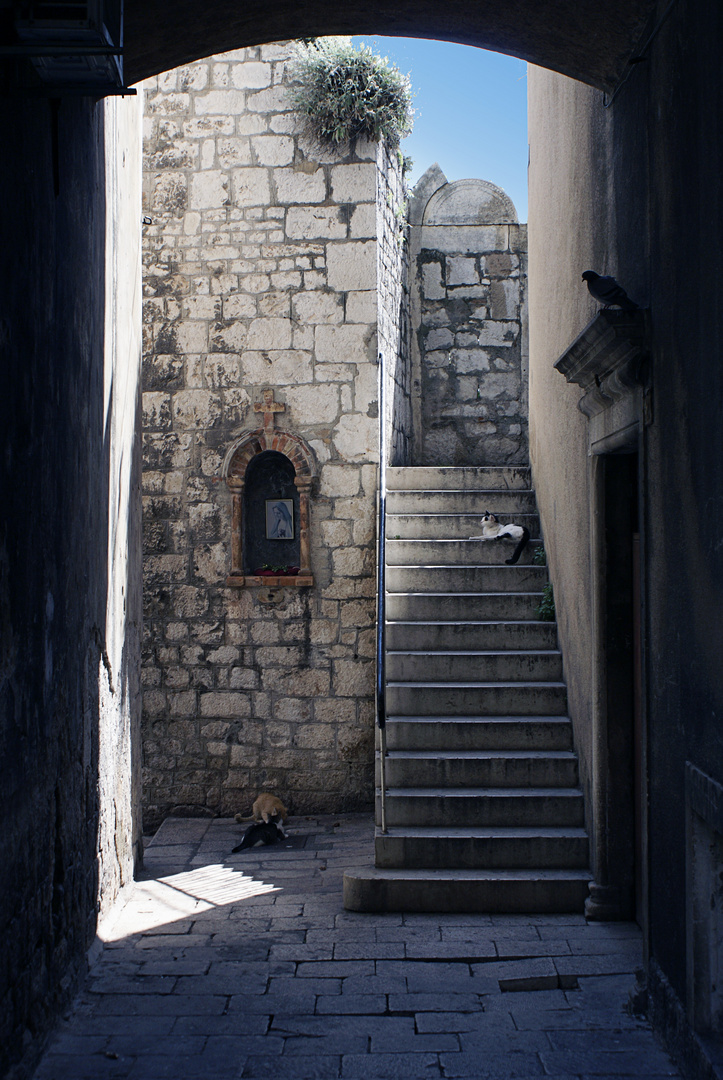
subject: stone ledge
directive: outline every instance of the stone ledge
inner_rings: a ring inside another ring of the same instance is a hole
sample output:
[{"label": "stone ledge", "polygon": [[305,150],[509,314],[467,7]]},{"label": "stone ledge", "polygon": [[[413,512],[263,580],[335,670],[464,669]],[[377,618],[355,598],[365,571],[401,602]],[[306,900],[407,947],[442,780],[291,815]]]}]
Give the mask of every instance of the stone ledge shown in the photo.
[{"label": "stone ledge", "polygon": [[226,578],[225,585],[231,587],[251,587],[256,586],[279,587],[283,586],[310,587],[314,586],[314,579],[312,575],[231,575]]},{"label": "stone ledge", "polygon": [[628,394],[633,388],[642,383],[640,364],[645,336],[643,311],[625,312],[603,308],[590,322],[553,366],[568,380],[580,386],[584,392],[579,404],[580,410],[589,417],[607,408],[615,400]]},{"label": "stone ledge", "polygon": [[588,433],[591,453],[597,454],[635,448],[641,426],[652,421],[652,380],[645,346],[647,314],[643,308],[630,312],[602,308],[553,366],[571,383],[577,384],[583,392],[577,406],[590,422]]}]

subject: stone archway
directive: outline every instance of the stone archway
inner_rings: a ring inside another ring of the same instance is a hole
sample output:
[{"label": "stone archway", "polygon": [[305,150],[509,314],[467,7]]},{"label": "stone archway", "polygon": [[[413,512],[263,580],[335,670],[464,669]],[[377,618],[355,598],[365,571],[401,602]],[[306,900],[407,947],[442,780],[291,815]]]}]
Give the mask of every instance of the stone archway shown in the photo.
[{"label": "stone archway", "polygon": [[616,84],[633,56],[655,4],[649,0],[612,0],[608,5],[579,4],[578,0],[549,0],[543,6],[533,0],[510,0],[482,6],[469,0],[398,0],[392,11],[384,0],[359,0],[352,6],[337,5],[331,0],[312,0],[302,5],[279,0],[252,0],[241,6],[233,0],[216,0],[201,10],[195,0],[179,0],[170,19],[166,0],[128,0],[125,9],[125,73],[130,83],[206,56],[240,47],[312,35],[375,33],[453,41],[506,53],[609,91]]}]

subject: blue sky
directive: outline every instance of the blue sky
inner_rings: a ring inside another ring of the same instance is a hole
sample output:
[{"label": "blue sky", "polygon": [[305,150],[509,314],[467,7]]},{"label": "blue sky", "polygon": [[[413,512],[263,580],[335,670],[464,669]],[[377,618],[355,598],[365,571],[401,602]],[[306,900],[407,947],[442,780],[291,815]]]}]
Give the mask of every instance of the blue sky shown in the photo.
[{"label": "blue sky", "polygon": [[518,59],[462,45],[418,39],[366,36],[353,38],[355,45],[363,41],[411,77],[416,114],[413,134],[402,142],[401,149],[415,161],[410,180],[412,185],[435,160],[450,181],[468,178],[486,179],[502,187],[512,199],[521,221],[527,221],[527,163],[528,159],[526,97],[527,90],[526,63]]}]

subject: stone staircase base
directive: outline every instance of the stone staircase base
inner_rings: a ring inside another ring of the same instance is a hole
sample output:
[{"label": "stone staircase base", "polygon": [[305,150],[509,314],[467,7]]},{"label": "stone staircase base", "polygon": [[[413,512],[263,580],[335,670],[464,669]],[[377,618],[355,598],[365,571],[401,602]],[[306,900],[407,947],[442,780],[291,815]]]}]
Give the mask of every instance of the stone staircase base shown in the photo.
[{"label": "stone staircase base", "polygon": [[581,913],[588,893],[589,873],[559,870],[438,870],[431,874],[426,870],[385,869],[371,866],[347,870],[344,875],[343,902],[346,910],[370,912],[518,913]]},{"label": "stone staircase base", "polygon": [[[359,911],[542,913],[582,912],[589,890],[589,847],[562,666],[554,624],[539,621],[536,615],[548,569],[533,558],[541,535],[527,468],[424,468],[389,469],[387,506],[386,685],[387,736],[386,773],[386,833],[377,827],[373,865],[350,870],[344,875],[344,906]],[[528,527],[532,540],[515,567],[505,564],[511,549],[502,541],[476,543],[468,538],[479,533],[479,516],[487,510]],[[381,822],[379,791],[375,820]]]}]

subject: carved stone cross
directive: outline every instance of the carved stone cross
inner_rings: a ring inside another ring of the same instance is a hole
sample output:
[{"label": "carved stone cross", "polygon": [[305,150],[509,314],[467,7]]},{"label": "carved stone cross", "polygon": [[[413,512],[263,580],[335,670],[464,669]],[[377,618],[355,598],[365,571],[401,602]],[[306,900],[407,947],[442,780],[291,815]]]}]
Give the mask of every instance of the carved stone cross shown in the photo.
[{"label": "carved stone cross", "polygon": [[271,388],[263,391],[263,401],[254,403],[254,411],[258,413],[263,413],[264,432],[266,438],[269,443],[273,435],[275,420],[275,414],[285,411],[285,405],[274,401],[274,392]]}]

